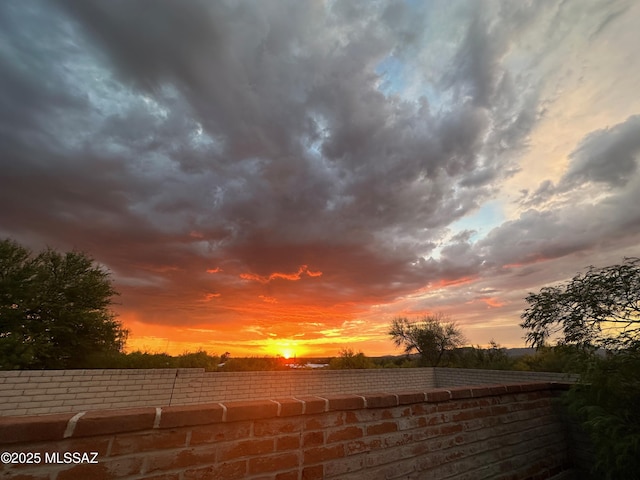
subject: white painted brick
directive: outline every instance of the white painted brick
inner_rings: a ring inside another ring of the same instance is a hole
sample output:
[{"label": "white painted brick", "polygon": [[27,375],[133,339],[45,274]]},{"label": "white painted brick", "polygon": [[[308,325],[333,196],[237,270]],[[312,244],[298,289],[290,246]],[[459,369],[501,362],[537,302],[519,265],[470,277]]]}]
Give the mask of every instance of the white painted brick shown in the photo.
[{"label": "white painted brick", "polygon": [[67,393],[65,394],[59,394],[54,396],[55,401],[56,400],[63,401],[67,401],[72,400],[76,398],[76,394],[71,394]]},{"label": "white painted brick", "polygon": [[56,405],[58,406],[51,406],[50,409],[50,413],[66,413],[72,411],[72,408],[68,406]]},{"label": "white painted brick", "polygon": [[23,391],[22,389],[16,388],[17,389],[5,390],[0,390],[0,398],[23,397]]},{"label": "white painted brick", "polygon": [[5,378],[5,384],[28,384],[30,378],[26,377],[10,376],[12,377],[9,377]]},{"label": "white painted brick", "polygon": [[21,408],[15,410],[10,413],[11,416],[23,416],[28,414],[28,410],[25,408]]}]

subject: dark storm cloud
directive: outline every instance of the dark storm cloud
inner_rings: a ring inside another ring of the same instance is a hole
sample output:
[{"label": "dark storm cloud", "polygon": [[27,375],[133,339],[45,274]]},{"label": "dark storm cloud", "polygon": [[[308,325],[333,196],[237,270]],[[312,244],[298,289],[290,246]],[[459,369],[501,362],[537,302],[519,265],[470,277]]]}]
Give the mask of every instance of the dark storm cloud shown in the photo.
[{"label": "dark storm cloud", "polygon": [[[320,304],[388,301],[435,281],[478,274],[485,256],[495,264],[573,248],[567,241],[546,248],[543,235],[561,221],[533,212],[489,235],[496,246],[473,247],[469,235],[456,237],[442,249],[442,260],[428,259],[449,223],[473,211],[498,190],[500,181],[517,171],[516,154],[522,150],[539,117],[538,86],[510,73],[504,61],[513,41],[537,17],[536,5],[511,5],[492,10],[494,18],[479,7],[465,10],[461,39],[452,37],[453,51],[429,87],[446,101],[420,94],[411,100],[381,91],[378,65],[391,55],[398,55],[414,73],[427,68],[414,58],[430,12],[425,8],[409,11],[405,2],[336,2],[329,7],[312,1],[210,2],[61,0],[57,2],[4,2],[0,8],[6,26],[0,34],[0,137],[6,147],[1,161],[0,200],[4,206],[0,233],[60,246],[87,249],[111,268],[129,292],[130,305],[144,305],[152,295],[156,302],[190,310],[224,312],[229,298],[241,303],[257,296],[295,300],[313,294]],[[584,141],[592,156],[576,153],[577,175],[619,183],[637,149],[631,125]],[[239,279],[243,273],[261,276],[298,271],[303,264],[323,277],[304,277],[278,287]],[[618,175],[598,170],[601,157],[616,153]],[[204,273],[220,266],[220,276]]]},{"label": "dark storm cloud", "polygon": [[[623,122],[614,126],[592,132],[585,136],[569,156],[569,165],[566,172],[559,181],[557,185],[550,180],[543,181],[533,193],[523,192],[523,197],[519,202],[526,207],[534,207],[543,205],[558,196],[570,194],[574,188],[590,184],[593,189],[603,185],[612,197],[607,202],[611,202],[623,196],[625,191],[629,189],[628,184],[634,180],[638,173],[638,158],[640,154],[640,116],[632,116]],[[627,209],[621,209],[619,216],[623,217]]]},{"label": "dark storm cloud", "polygon": [[568,172],[561,181],[567,184],[590,182],[604,183],[612,187],[624,187],[638,170],[638,157],[640,153],[640,116],[635,115],[629,118],[624,122],[615,126],[593,132],[584,138],[576,150],[570,156],[571,162]]},{"label": "dark storm cloud", "polygon": [[[493,230],[475,246],[474,253],[484,259],[488,266],[520,265],[612,248],[616,244],[632,243],[640,230],[640,214],[637,207],[640,203],[639,189],[640,183],[637,166],[640,149],[640,117],[632,116],[625,121],[612,127],[591,132],[583,138],[569,157],[570,162],[567,171],[556,186],[551,180],[544,180],[533,193],[524,192],[524,198],[519,202],[524,206],[533,208],[524,212],[518,219],[506,222]],[[591,200],[579,187],[586,190],[590,196],[603,196],[601,200]]]},{"label": "dark storm cloud", "polygon": [[[514,220],[506,222],[492,230],[488,235],[474,246],[474,253],[484,259],[488,267],[500,268],[510,265],[522,265],[574,255],[592,255],[599,250],[606,251],[636,244],[640,227],[640,212],[637,207],[640,203],[640,175],[635,175],[629,178],[627,188],[609,193],[602,201],[589,201],[589,197],[579,199],[575,194],[561,204],[553,205],[547,209],[529,209]],[[552,198],[556,192],[551,184],[544,183],[532,197],[542,200]]]}]

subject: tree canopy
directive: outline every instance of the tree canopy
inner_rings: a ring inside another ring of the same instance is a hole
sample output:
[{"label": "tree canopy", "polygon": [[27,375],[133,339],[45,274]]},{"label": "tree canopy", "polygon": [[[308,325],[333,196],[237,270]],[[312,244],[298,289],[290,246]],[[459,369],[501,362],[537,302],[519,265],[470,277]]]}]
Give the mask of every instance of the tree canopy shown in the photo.
[{"label": "tree canopy", "polygon": [[527,343],[535,347],[543,346],[553,335],[558,334],[560,343],[589,347],[626,347],[640,340],[640,258],[626,258],[622,264],[609,266],[597,269],[592,266],[588,268],[586,273],[577,275],[569,282],[555,286],[542,288],[539,293],[531,293],[525,298],[529,305],[521,316],[524,320],[521,326],[527,330],[526,337]]},{"label": "tree canopy", "polygon": [[339,351],[339,356],[331,359],[329,365],[329,369],[364,369],[375,368],[375,363],[362,352],[354,352],[351,348],[346,348]]},{"label": "tree canopy", "polygon": [[49,248],[36,255],[14,241],[8,239],[0,241],[0,369],[78,368],[84,366],[88,357],[95,354],[121,351],[126,340],[127,333],[110,309],[112,299],[117,293],[112,286],[108,273],[84,253],[76,252],[59,253]]},{"label": "tree canopy", "polygon": [[422,363],[429,366],[439,366],[444,359],[446,355],[462,345],[465,341],[464,336],[455,323],[446,321],[446,318],[439,314],[427,316],[418,321],[412,322],[405,318],[397,318],[393,320],[388,334],[392,337],[395,345],[404,347],[405,353],[409,354],[415,351],[420,354]]}]

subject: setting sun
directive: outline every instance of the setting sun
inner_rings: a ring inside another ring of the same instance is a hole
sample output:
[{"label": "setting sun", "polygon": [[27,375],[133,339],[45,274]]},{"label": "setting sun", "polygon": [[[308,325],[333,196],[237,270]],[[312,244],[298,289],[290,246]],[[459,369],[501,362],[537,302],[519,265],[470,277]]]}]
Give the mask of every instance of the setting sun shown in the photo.
[{"label": "setting sun", "polygon": [[295,356],[295,352],[291,349],[286,349],[282,350],[282,355],[285,359],[289,359]]}]

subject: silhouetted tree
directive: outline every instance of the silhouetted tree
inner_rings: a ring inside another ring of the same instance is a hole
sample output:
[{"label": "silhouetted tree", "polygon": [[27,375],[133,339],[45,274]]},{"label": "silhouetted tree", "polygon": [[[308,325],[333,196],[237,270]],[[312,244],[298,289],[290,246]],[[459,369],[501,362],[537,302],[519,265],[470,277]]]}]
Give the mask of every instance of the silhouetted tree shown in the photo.
[{"label": "silhouetted tree", "polygon": [[78,368],[84,366],[89,356],[101,353],[122,351],[128,333],[116,319],[110,308],[113,296],[117,294],[111,284],[108,273],[84,253],[70,252],[62,254],[48,248],[34,257],[28,249],[9,239],[0,241],[0,369]]},{"label": "silhouetted tree", "polygon": [[[590,266],[586,273],[577,275],[567,283],[544,288],[537,294],[532,293],[526,298],[529,306],[522,315],[524,322],[520,325],[527,330],[526,341],[547,357],[568,359],[565,365],[579,369],[582,381],[573,386],[566,396],[567,405],[591,440],[594,450],[593,478],[617,479],[637,478],[640,467],[640,415],[637,406],[640,401],[640,258],[625,258],[624,263],[597,269]],[[558,345],[552,349],[542,348],[553,335],[557,335]],[[597,348],[606,348],[606,355],[596,355]]]},{"label": "silhouetted tree", "polygon": [[351,348],[345,348],[339,352],[339,356],[331,359],[329,363],[329,369],[362,369],[375,368],[375,364],[371,359],[367,357],[361,352],[355,353]]},{"label": "silhouetted tree", "polygon": [[591,266],[585,274],[579,274],[566,284],[542,288],[538,294],[531,293],[525,298],[529,305],[521,316],[524,320],[520,326],[527,330],[526,337],[527,343],[535,347],[542,347],[553,334],[559,334],[561,343],[589,347],[624,347],[640,340],[640,258],[626,258],[624,263],[597,269]]},{"label": "silhouetted tree", "polygon": [[455,323],[446,321],[445,317],[439,313],[435,315],[427,316],[418,321],[412,322],[405,318],[397,318],[392,321],[391,327],[388,332],[397,347],[404,346],[405,353],[409,354],[415,351],[420,354],[423,364],[430,366],[439,366],[446,356],[462,345],[466,339]]}]

